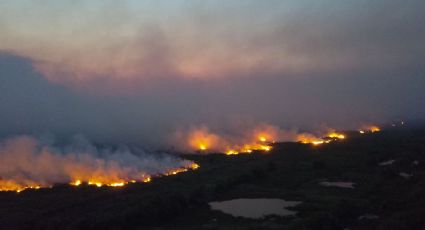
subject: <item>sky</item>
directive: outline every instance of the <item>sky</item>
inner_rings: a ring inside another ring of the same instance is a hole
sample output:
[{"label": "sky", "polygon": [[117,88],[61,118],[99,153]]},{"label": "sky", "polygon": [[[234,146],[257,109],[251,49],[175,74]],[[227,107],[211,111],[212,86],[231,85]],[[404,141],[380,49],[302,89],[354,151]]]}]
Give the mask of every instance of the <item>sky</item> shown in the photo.
[{"label": "sky", "polygon": [[341,129],[358,127],[362,123],[385,122],[395,119],[417,120],[425,118],[425,13],[425,2],[421,0],[363,0],[353,1],[321,0],[271,0],[267,1],[239,0],[114,1],[104,0],[83,1],[18,0],[0,2],[0,135],[4,136],[21,134],[50,133],[57,135],[83,134],[91,139],[108,142],[144,143],[152,145],[165,145],[172,133],[179,129],[201,124],[219,130],[230,130],[265,123],[287,128],[310,129],[324,125]]}]

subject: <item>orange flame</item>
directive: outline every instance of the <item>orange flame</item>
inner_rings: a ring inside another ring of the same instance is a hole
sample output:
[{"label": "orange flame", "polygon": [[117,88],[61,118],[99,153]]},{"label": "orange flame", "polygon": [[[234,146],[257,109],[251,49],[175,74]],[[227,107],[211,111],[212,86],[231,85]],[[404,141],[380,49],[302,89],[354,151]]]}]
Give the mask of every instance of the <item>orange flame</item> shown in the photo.
[{"label": "orange flame", "polygon": [[340,139],[344,139],[346,138],[344,134],[335,132],[335,131],[328,133],[327,136],[329,138]]},{"label": "orange flame", "polygon": [[[205,127],[201,127],[200,129],[193,130],[188,136],[188,142],[192,149],[200,151],[217,151],[222,152],[227,155],[235,155],[243,153],[251,153],[254,151],[264,151],[266,152],[271,151],[272,147],[270,144],[274,138],[272,134],[264,131],[254,130],[251,138],[242,138],[236,142],[238,143],[233,144],[228,141],[224,138],[212,133]],[[240,144],[241,140],[244,140],[245,144]]]},{"label": "orange flame", "polygon": [[[140,182],[148,183],[152,181],[152,177],[148,175],[143,174],[139,180],[135,180],[125,181],[124,180],[112,181],[107,182],[102,178],[97,178],[89,180],[85,182],[86,184],[95,186],[100,187],[104,186],[113,187],[122,187],[128,184],[129,183],[135,183],[139,181]],[[168,171],[163,174],[165,176],[175,175],[179,173],[186,172],[190,170],[195,170],[199,168],[200,167],[197,163],[193,163],[187,167],[181,168],[172,169]],[[79,186],[84,183],[82,180],[78,179],[68,184],[75,186]]]},{"label": "orange flame", "polygon": [[375,125],[367,125],[369,126],[365,126],[360,130],[359,131],[360,134],[366,134],[364,133],[368,132],[372,133],[379,132],[381,131],[380,127],[379,127]]},{"label": "orange flame", "polygon": [[[75,186],[81,186],[82,184],[93,185],[91,186],[101,187],[105,186],[110,187],[122,187],[130,183],[136,183],[137,181],[146,183],[151,182],[152,178],[151,176],[143,174],[139,180],[134,180],[126,181],[123,179],[118,179],[114,180],[105,175],[102,177],[87,179],[88,180],[80,179],[76,179],[69,183],[70,185]],[[27,189],[39,189],[43,187],[51,187],[51,185],[43,184],[39,184],[33,181],[20,181],[8,180],[0,179],[0,191],[11,191],[20,192]],[[178,168],[167,171],[163,175],[167,176],[171,175],[175,175],[179,173],[186,172],[190,170],[195,170],[200,167],[197,163],[193,163],[187,167],[183,168]]]},{"label": "orange flame", "polygon": [[31,181],[24,181],[23,183],[19,183],[13,180],[6,180],[0,179],[0,191],[15,191],[19,193],[20,192],[27,189],[39,189],[43,186]]},{"label": "orange flame", "polygon": [[301,134],[300,134],[296,137],[296,141],[304,144],[308,144],[319,145],[324,143],[326,142],[322,139],[313,135],[314,134],[303,133]]}]

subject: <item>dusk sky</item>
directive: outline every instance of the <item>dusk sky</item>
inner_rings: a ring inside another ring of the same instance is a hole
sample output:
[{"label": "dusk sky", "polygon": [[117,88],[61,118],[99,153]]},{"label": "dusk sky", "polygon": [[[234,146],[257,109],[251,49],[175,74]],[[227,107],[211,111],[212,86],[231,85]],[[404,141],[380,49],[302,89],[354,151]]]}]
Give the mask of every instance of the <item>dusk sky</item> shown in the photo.
[{"label": "dusk sky", "polygon": [[98,141],[137,142],[151,144],[165,144],[172,133],[181,128],[204,124],[214,129],[229,130],[265,123],[287,128],[313,129],[324,125],[341,129],[357,127],[363,123],[383,123],[395,119],[418,120],[425,118],[425,0],[358,0],[354,1],[322,0],[275,0],[261,1],[241,0],[109,1],[103,0],[83,1],[18,0],[0,1],[0,135],[6,135],[50,133],[56,135],[82,134]]}]

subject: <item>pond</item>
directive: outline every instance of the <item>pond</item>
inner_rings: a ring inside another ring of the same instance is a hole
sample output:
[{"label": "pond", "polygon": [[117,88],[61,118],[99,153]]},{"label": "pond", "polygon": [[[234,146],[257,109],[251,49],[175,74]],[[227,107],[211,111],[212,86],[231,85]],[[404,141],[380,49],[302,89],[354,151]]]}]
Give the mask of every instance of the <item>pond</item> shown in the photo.
[{"label": "pond", "polygon": [[286,201],[282,199],[271,199],[262,198],[258,199],[237,199],[225,201],[217,202],[209,202],[211,209],[221,211],[227,214],[232,215],[236,217],[255,218],[261,218],[269,215],[288,216],[296,215],[296,211],[292,211],[285,208],[290,207],[294,207],[302,202],[296,201]]}]

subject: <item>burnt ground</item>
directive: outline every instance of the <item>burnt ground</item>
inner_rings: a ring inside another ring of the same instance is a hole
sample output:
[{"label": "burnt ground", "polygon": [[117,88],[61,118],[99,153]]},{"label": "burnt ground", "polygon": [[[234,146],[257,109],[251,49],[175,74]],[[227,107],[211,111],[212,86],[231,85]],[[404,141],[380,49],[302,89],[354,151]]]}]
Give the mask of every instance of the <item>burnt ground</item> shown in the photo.
[{"label": "burnt ground", "polygon": [[[10,192],[0,192],[0,229],[346,229],[425,229],[425,129],[394,129],[372,134],[361,135],[355,132],[349,133],[346,140],[319,146],[313,146],[294,143],[276,143],[272,151],[265,153],[259,152],[247,155],[227,156],[221,154],[199,155],[183,155],[201,165],[201,169],[167,177],[156,178],[150,183],[135,183],[122,188],[113,188],[85,186],[74,187],[66,185],[57,185],[50,189],[26,190],[20,193]],[[304,202],[293,209],[299,213],[293,217],[268,216],[262,219],[252,219],[238,218],[210,209],[207,202],[234,198],[281,198],[287,200],[295,200]],[[324,180],[335,181],[350,181],[355,183],[355,189],[349,189],[319,186],[319,182]],[[358,219],[365,214],[377,215],[377,219]],[[390,160],[395,160],[393,164],[382,166],[378,164]],[[399,175],[400,171],[413,176],[407,179]]]}]

